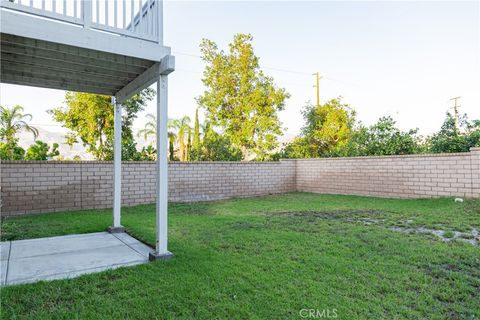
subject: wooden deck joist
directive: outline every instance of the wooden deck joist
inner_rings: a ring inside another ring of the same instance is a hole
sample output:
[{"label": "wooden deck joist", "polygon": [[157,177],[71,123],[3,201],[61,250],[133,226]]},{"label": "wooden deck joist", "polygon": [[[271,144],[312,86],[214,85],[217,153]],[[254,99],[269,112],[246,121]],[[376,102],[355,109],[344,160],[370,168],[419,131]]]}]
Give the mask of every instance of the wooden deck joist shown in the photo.
[{"label": "wooden deck joist", "polygon": [[1,82],[6,83],[35,86],[56,89],[97,93],[109,95],[114,95],[120,90],[136,79],[154,65],[153,61],[93,50],[39,40],[20,37],[8,34],[1,34]]},{"label": "wooden deck joist", "polygon": [[10,43],[18,46],[36,49],[40,49],[57,52],[60,52],[74,56],[81,57],[115,63],[122,65],[129,65],[147,68],[151,66],[152,62],[148,60],[121,55],[73,46],[51,42],[35,39],[33,39],[6,34],[2,34],[1,39],[2,43]]},{"label": "wooden deck joist", "polygon": [[71,73],[75,73],[75,80],[88,81],[104,83],[122,87],[129,79],[124,77],[118,77],[106,75],[95,71],[74,70],[71,65],[66,66],[62,64],[48,66],[32,63],[25,63],[18,60],[13,61],[8,58],[5,59],[2,53],[2,63],[5,70],[8,69],[13,72],[21,70],[31,73],[45,76],[48,75],[52,75],[60,78],[69,79]]},{"label": "wooden deck joist", "polygon": [[46,67],[53,68],[57,70],[67,70],[90,74],[95,74],[102,77],[114,77],[126,81],[137,75],[140,70],[133,72],[125,72],[113,70],[109,68],[103,68],[97,67],[93,68],[87,64],[70,62],[66,65],[59,60],[48,58],[44,58],[37,56],[32,56],[9,52],[3,49],[0,58],[3,64],[12,62],[16,63],[20,63],[28,65],[40,65]]},{"label": "wooden deck joist", "polygon": [[[108,95],[113,95],[98,87],[93,87],[86,85],[79,86],[72,83],[65,83],[61,81],[55,80],[49,80],[48,82],[40,79],[28,79],[28,86],[56,89],[60,90],[77,91]],[[26,80],[24,77],[15,75],[2,75],[2,83],[6,83],[20,85],[26,85]]]},{"label": "wooden deck joist", "polygon": [[57,51],[53,51],[20,46],[2,41],[1,44],[2,48],[1,49],[2,52],[26,56],[34,58],[42,58],[51,60],[56,63],[82,64],[91,68],[90,63],[93,61],[101,62],[93,66],[97,69],[103,69],[103,72],[108,70],[113,71],[117,71],[123,73],[128,72],[126,73],[139,74],[148,68],[118,63],[109,61],[99,60],[92,58],[77,56],[72,54],[68,54]]}]

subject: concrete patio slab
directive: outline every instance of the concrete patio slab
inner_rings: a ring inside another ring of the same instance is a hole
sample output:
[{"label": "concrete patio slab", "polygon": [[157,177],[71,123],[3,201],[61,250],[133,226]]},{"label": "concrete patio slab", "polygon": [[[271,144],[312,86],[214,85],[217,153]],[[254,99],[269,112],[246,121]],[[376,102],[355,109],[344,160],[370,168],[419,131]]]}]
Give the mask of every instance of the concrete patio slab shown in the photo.
[{"label": "concrete patio slab", "polygon": [[0,259],[1,261],[5,260],[9,260],[8,259],[9,256],[11,243],[9,242],[0,242]]},{"label": "concrete patio slab", "polygon": [[6,280],[6,276],[7,266],[8,261],[7,260],[4,260],[0,261],[0,269],[1,267],[0,274],[0,285],[4,285]]},{"label": "concrete patio slab", "polygon": [[125,233],[112,234],[107,232],[72,235],[55,237],[4,242],[0,243],[0,248],[2,252],[1,275],[1,284],[6,285],[35,282],[41,280],[47,280],[71,278],[86,274],[125,266],[129,266],[148,262],[148,254],[154,250]]}]

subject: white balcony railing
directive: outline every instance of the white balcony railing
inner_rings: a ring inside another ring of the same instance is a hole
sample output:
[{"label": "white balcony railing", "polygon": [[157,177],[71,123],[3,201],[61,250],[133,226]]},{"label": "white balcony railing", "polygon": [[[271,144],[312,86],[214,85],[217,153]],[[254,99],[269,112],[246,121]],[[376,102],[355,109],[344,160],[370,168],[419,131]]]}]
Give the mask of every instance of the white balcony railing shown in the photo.
[{"label": "white balcony railing", "polygon": [[161,7],[160,0],[45,0],[0,0],[1,7],[11,10],[80,26],[85,28],[107,32],[112,34],[140,39],[155,42],[161,42]]}]

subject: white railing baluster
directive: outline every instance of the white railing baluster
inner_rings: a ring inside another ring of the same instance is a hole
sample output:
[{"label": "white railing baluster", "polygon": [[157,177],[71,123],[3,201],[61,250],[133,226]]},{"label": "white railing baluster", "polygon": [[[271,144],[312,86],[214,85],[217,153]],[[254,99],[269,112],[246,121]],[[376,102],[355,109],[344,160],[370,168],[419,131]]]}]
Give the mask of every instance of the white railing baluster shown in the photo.
[{"label": "white railing baluster", "polygon": [[157,26],[158,24],[158,12],[157,7],[158,3],[154,0],[153,0],[154,4],[154,22],[152,26],[153,28],[152,34],[155,38],[156,37],[158,28]]},{"label": "white railing baluster", "polygon": [[67,1],[65,0],[63,0],[63,15],[66,15],[67,10],[66,6],[67,8]]},{"label": "white railing baluster", "polygon": [[123,0],[122,5],[122,11],[123,13],[122,18],[123,20],[122,29],[125,29],[126,27],[126,0]]},{"label": "white railing baluster", "polygon": [[81,3],[81,7],[83,19],[83,25],[85,29],[89,29],[91,25],[92,21],[92,2],[88,0],[86,1],[82,1]]},{"label": "white railing baluster", "polygon": [[152,9],[152,5],[151,0],[147,0],[149,1],[148,10],[150,19],[149,20],[149,30],[148,34],[151,35],[153,35],[153,30],[154,30],[153,26],[154,22],[154,15]]},{"label": "white railing baluster", "polygon": [[130,28],[133,33],[134,29],[134,0],[130,0],[131,6],[131,15]]},{"label": "white railing baluster", "polygon": [[117,15],[118,17],[117,1],[114,1],[114,27],[117,28],[117,22],[118,18]]},{"label": "white railing baluster", "polygon": [[139,5],[138,22],[138,30],[137,28],[138,33],[141,33],[142,31],[142,25],[143,27],[142,20],[142,0],[139,0]]},{"label": "white railing baluster", "polygon": [[109,12],[108,7],[108,0],[105,0],[105,25],[109,26],[108,25],[109,23],[108,10]]},{"label": "white railing baluster", "polygon": [[30,0],[30,7],[33,7],[33,0]]},{"label": "white railing baluster", "polygon": [[74,0],[74,14],[73,12],[75,19],[77,16],[77,0]]},{"label": "white railing baluster", "polygon": [[52,0],[52,11],[55,12],[56,12],[56,0]]},{"label": "white railing baluster", "polygon": [[156,37],[159,44],[163,44],[163,26],[162,22],[163,18],[163,7],[161,1],[162,0],[156,0],[156,2],[157,10],[156,8],[157,14],[157,33]]},{"label": "white railing baluster", "polygon": [[144,33],[148,35],[149,29],[149,23],[150,19],[149,14],[149,7],[148,9],[149,0],[147,0],[146,6],[147,5],[146,9],[145,18],[145,29]]},{"label": "white railing baluster", "polygon": [[100,18],[99,11],[100,7],[100,3],[99,0],[96,0],[96,23],[100,23],[99,16]]},{"label": "white railing baluster", "polygon": [[155,7],[152,0],[152,6],[150,8],[152,17],[151,28],[151,35],[154,36],[155,32],[155,21],[156,23],[155,19],[156,15],[154,9],[155,11]]},{"label": "white railing baluster", "polygon": [[41,6],[42,10],[45,10],[45,0],[42,0],[42,2]]}]

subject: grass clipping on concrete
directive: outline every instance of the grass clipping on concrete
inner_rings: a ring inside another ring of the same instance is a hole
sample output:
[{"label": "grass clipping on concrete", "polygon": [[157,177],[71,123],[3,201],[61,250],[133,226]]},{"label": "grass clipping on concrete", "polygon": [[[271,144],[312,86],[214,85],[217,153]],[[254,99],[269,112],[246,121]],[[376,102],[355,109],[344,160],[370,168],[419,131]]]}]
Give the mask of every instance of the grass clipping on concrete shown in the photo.
[{"label": "grass clipping on concrete", "polygon": [[[480,230],[480,200],[470,200],[457,204],[451,199],[401,200],[297,193],[283,195],[212,202],[170,205],[169,228],[169,248],[175,255],[172,260],[118,269],[73,279],[7,287],[1,291],[1,315],[3,319],[22,318],[49,319],[53,318],[108,319],[128,318],[195,319],[231,318],[238,319],[302,319],[302,310],[334,311],[339,319],[371,318],[376,319],[480,319],[480,248],[472,240],[479,241],[473,230]],[[49,214],[6,219],[2,220],[2,240],[18,239],[103,231],[111,222],[111,210],[90,210],[89,211]],[[123,209],[122,222],[130,234],[152,245],[154,241],[155,215],[154,205],[146,205]],[[442,231],[442,238],[435,234],[418,230]]]}]

